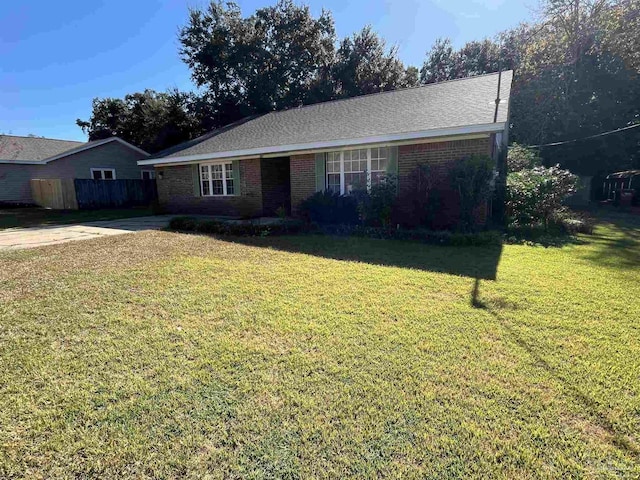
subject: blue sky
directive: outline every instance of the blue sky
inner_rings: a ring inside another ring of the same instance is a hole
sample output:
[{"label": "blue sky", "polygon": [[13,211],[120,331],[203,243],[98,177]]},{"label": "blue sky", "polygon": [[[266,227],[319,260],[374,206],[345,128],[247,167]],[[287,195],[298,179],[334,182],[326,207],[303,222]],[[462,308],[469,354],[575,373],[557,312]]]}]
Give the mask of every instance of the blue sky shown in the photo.
[{"label": "blue sky", "polygon": [[[93,0],[45,2],[38,0],[23,0],[19,2],[6,2],[0,10],[0,133],[19,135],[33,134],[55,138],[87,140],[75,123],[76,118],[88,119],[91,112],[91,102],[94,97],[118,97],[147,88],[162,91],[173,86],[187,91],[193,89],[188,68],[179,60],[177,36],[178,28],[185,23],[189,6],[205,6],[204,0]],[[529,18],[531,1],[523,0],[308,0],[315,15],[324,7],[333,13],[339,38],[350,34],[369,24],[391,44],[398,44],[400,57],[406,64],[421,65],[426,52],[436,38],[449,36],[457,47],[469,40],[484,38]],[[238,1],[245,15],[276,1]]]}]

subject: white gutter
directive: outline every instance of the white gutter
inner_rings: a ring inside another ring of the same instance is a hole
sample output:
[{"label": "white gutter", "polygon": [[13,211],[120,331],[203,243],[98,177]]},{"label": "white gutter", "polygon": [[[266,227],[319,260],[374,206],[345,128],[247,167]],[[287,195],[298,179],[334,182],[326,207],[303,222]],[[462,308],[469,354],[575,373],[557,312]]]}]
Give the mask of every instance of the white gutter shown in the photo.
[{"label": "white gutter", "polygon": [[38,161],[18,160],[6,160],[0,159],[0,164],[22,165],[41,165],[46,164],[42,161]]},{"label": "white gutter", "polygon": [[298,144],[272,146],[230,151],[171,157],[143,160],[137,162],[139,166],[152,165],[162,165],[186,163],[201,160],[229,159],[239,157],[249,157],[270,156],[277,153],[285,153],[312,151],[318,151],[358,145],[381,143],[387,143],[428,138],[498,132],[503,131],[505,127],[505,122],[439,129],[375,136]]}]

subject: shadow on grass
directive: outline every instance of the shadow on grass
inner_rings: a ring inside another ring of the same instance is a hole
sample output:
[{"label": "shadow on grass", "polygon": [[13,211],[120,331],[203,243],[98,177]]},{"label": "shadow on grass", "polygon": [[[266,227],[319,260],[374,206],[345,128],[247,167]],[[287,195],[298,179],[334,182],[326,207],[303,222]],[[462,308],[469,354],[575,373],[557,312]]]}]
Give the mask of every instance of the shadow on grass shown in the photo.
[{"label": "shadow on grass", "polygon": [[502,245],[491,246],[461,247],[430,245],[412,241],[384,240],[364,238],[315,235],[298,235],[300,236],[268,237],[236,237],[227,239],[236,243],[291,252],[302,253],[337,260],[352,261],[379,265],[423,270],[487,280],[495,280],[502,251]]},{"label": "shadow on grass", "polygon": [[533,360],[535,365],[544,370],[560,383],[568,394],[579,404],[583,407],[585,413],[610,435],[612,445],[640,459],[640,447],[631,439],[618,431],[607,415],[601,412],[598,402],[577,387],[575,381],[568,378],[556,367],[552,365],[539,354],[529,341],[523,338],[521,334],[504,318],[494,309],[485,303],[479,298],[480,280],[476,278],[472,292],[471,306],[482,309],[491,314],[514,342],[525,351]]},{"label": "shadow on grass", "polygon": [[584,253],[584,258],[600,265],[604,265],[624,270],[628,270],[640,268],[640,216],[617,211],[604,210],[600,209],[597,213],[599,227],[589,239],[594,248]]},{"label": "shadow on grass", "polygon": [[153,215],[152,209],[143,207],[88,210],[55,210],[37,207],[28,207],[12,208],[0,206],[0,230],[9,228],[42,226],[57,225],[95,221],[101,221]]}]

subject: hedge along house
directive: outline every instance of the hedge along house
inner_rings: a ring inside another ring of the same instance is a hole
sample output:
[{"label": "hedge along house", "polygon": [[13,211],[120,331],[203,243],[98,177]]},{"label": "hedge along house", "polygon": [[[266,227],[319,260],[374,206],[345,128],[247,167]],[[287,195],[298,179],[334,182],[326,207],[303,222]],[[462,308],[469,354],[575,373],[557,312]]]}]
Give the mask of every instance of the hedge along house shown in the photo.
[{"label": "hedge along house", "polygon": [[[301,202],[316,192],[326,190],[346,194],[361,185],[371,185],[391,173],[397,175],[400,197],[412,196],[411,175],[421,163],[432,166],[431,174],[441,176],[455,160],[473,154],[496,155],[499,148],[507,143],[508,110],[512,71],[464,79],[316,104],[247,118],[138,162],[142,167],[155,166],[160,207],[168,212],[239,216],[272,216],[281,207],[296,216]],[[446,204],[442,210],[447,215]]]},{"label": "hedge along house", "polygon": [[30,179],[94,179],[98,180],[125,179],[139,179],[152,178],[155,174],[153,168],[137,166],[137,160],[149,157],[148,153],[117,137],[87,142],[80,142],[37,137],[27,137],[0,135],[0,203],[33,203]]}]

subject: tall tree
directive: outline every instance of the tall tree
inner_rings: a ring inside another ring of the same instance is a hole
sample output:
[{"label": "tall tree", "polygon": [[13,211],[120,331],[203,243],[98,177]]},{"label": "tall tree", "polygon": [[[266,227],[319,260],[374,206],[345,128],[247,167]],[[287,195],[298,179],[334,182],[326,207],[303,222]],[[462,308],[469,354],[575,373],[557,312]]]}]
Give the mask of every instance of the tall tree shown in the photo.
[{"label": "tall tree", "polygon": [[439,38],[428,52],[421,70],[421,82],[425,84],[442,81],[496,72],[501,68],[506,69],[513,68],[515,61],[514,54],[497,42],[489,39],[467,42],[460,50],[455,50],[450,39]]},{"label": "tall tree", "polygon": [[159,93],[152,90],[146,90],[141,93],[128,94],[122,99],[106,98],[93,100],[92,114],[88,122],[78,119],[76,123],[89,135],[89,140],[94,140],[117,136],[150,152],[155,152],[189,139],[203,131],[197,113],[199,108],[194,95],[175,90],[164,93]]},{"label": "tall tree", "polygon": [[421,82],[425,84],[459,78],[462,72],[458,72],[457,63],[457,55],[449,38],[438,38],[435,43],[427,53],[425,61],[420,71],[421,78]]},{"label": "tall tree", "polygon": [[207,9],[191,9],[188,24],[180,30],[181,57],[192,70],[192,77],[198,87],[206,87],[208,98],[213,102],[217,125],[222,125],[238,119],[242,116],[301,105],[306,101],[310,91],[316,86],[316,94],[324,88],[318,88],[318,78],[328,71],[333,61],[335,37],[334,24],[330,13],[324,11],[317,19],[312,16],[308,7],[294,5],[291,0],[281,0],[274,6],[260,9],[245,19],[236,3],[212,2]]},{"label": "tall tree", "polygon": [[[525,144],[551,143],[595,135],[637,122],[640,114],[640,89],[638,83],[638,72],[633,70],[633,55],[640,47],[616,50],[610,46],[611,16],[621,5],[602,0],[548,0],[543,6],[542,25],[529,40],[521,43],[521,62],[518,67],[512,103],[513,139]],[[579,173],[591,175],[638,165],[638,132],[629,131],[620,134],[571,143],[564,146],[542,149],[542,156],[547,164],[559,163]]]},{"label": "tall tree", "polygon": [[403,63],[398,59],[396,47],[386,48],[386,42],[376,34],[369,25],[359,32],[343,40],[337,52],[333,73],[337,96],[341,98],[390,90],[406,86],[411,83],[415,82],[415,71],[406,72]]}]

